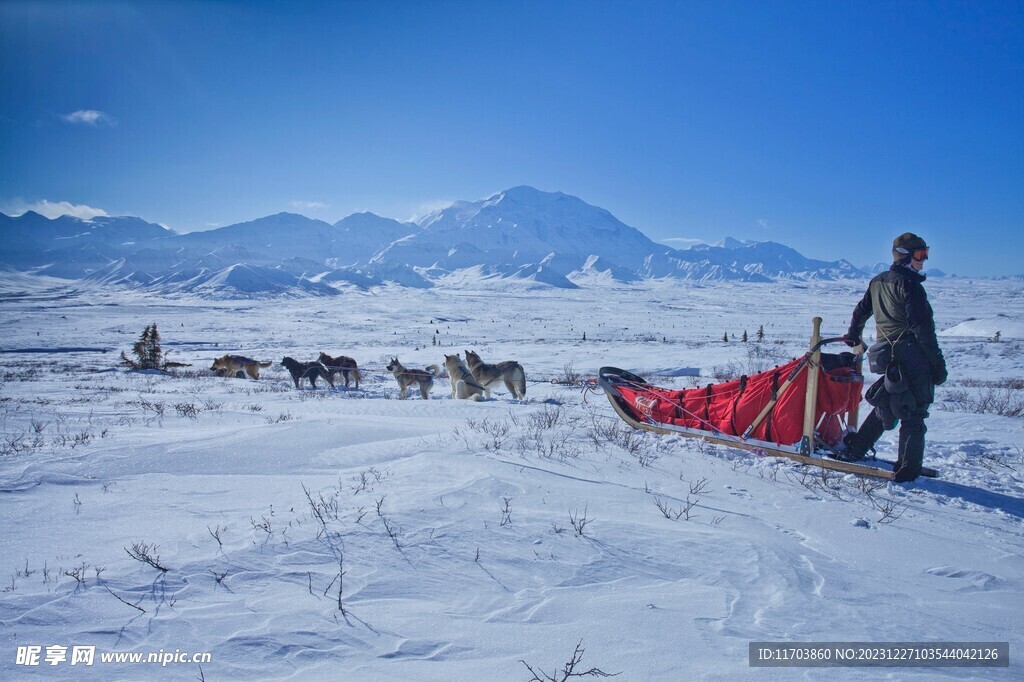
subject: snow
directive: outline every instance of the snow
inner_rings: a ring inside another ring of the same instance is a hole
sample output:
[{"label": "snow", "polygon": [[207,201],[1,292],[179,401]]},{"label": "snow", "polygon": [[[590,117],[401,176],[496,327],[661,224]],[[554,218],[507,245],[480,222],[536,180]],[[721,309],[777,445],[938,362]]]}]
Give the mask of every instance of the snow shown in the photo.
[{"label": "snow", "polygon": [[[0,515],[0,678],[205,679],[527,680],[528,669],[559,670],[581,642],[583,663],[628,680],[737,679],[811,677],[809,669],[751,669],[746,656],[750,641],[1006,641],[1019,653],[1024,586],[1024,419],[962,410],[965,397],[993,389],[1021,399],[1007,381],[1024,379],[1021,306],[1022,283],[957,280],[927,282],[951,376],[929,418],[927,464],[940,470],[941,478],[889,486],[799,467],[792,462],[627,429],[600,394],[550,382],[574,371],[591,377],[602,364],[655,373],[662,385],[706,384],[720,368],[786,360],[805,352],[812,315],[823,316],[825,335],[841,335],[866,281],[756,284],[652,281],[570,290],[463,279],[457,285],[418,289],[389,285],[327,298],[212,300],[31,276],[0,271],[0,445]],[[469,348],[491,361],[518,359],[530,379],[526,400],[453,401],[445,379],[437,380],[430,400],[397,400],[397,385],[383,367],[391,356],[419,368]],[[98,652],[210,651],[207,664],[58,666],[44,670],[15,665],[18,645],[95,645]],[[320,351],[356,357],[365,376],[359,390],[296,390],[278,362],[284,354],[310,361]],[[1019,654],[1008,668],[837,668],[822,672],[844,679],[1022,678]],[[146,324],[156,321],[171,359],[194,365],[171,376],[114,369]],[[212,358],[230,352],[275,362],[257,381],[217,378],[208,371]],[[130,558],[125,549],[152,544],[166,573]],[[721,342],[755,332],[764,325],[765,343]],[[880,442],[880,454],[893,457],[894,431]],[[47,354],[13,351],[58,348]]]},{"label": "snow", "polygon": [[1024,320],[1016,319],[1005,313],[999,313],[994,316],[989,316],[982,319],[975,318],[969,319],[941,332],[942,337],[974,337],[993,338],[998,331],[1001,339],[1008,338],[1024,338]]}]

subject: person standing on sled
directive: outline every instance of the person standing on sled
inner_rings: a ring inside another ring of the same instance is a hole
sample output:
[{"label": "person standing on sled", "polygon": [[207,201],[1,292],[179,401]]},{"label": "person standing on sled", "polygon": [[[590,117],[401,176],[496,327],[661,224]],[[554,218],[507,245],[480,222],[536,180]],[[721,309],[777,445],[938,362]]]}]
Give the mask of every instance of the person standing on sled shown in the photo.
[{"label": "person standing on sled", "polygon": [[[890,356],[886,377],[901,384],[900,401],[891,396],[881,403],[868,399],[875,407],[858,430],[844,437],[845,452],[840,454],[843,459],[854,461],[864,458],[883,432],[900,424],[898,454],[894,479],[898,482],[912,481],[920,475],[923,460],[928,409],[934,398],[934,388],[947,380],[946,362],[937,342],[932,310],[923,287],[925,276],[921,271],[930,250],[924,239],[908,231],[894,239],[892,253],[894,262],[890,268],[872,279],[864,296],[854,310],[846,338],[851,347],[861,343],[863,329],[868,318],[874,314],[878,341],[889,345]],[[881,380],[879,384],[892,388]]]}]

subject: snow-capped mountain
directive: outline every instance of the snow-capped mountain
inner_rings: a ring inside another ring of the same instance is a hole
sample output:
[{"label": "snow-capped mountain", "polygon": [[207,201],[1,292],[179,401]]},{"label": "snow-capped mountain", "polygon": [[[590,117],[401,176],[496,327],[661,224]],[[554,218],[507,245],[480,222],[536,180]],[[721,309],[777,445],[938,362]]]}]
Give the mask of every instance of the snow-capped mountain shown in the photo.
[{"label": "snow-capped mountain", "polygon": [[419,288],[493,282],[519,283],[525,286],[570,288],[632,282],[645,278],[675,278],[694,281],[725,280],[768,282],[779,278],[824,279],[867,276],[867,272],[843,260],[830,262],[808,259],[789,247],[777,243],[740,241],[727,237],[717,244],[677,250],[655,242],[638,230],[623,223],[606,210],[569,195],[520,185],[477,201],[460,201],[413,222],[402,222],[367,213],[353,214],[334,224],[287,212],[207,231],[180,234],[134,217],[100,217],[88,221],[66,216],[52,220],[31,212],[14,218],[0,214],[0,265],[52,276],[210,296],[221,290],[225,296],[327,295],[338,286],[370,287],[386,283]]},{"label": "snow-capped mountain", "polygon": [[369,212],[363,212],[350,215],[334,224],[334,230],[339,231],[342,244],[341,251],[336,257],[339,265],[352,264],[369,261],[374,255],[396,241],[419,232],[421,228],[416,223],[406,223],[379,216]]},{"label": "snow-capped mountain", "polygon": [[[488,261],[493,264],[503,262],[521,265],[540,262],[554,253],[553,267],[567,272],[581,268],[592,255],[602,256],[627,269],[636,270],[652,252],[665,252],[671,250],[653,242],[639,231],[622,223],[607,211],[560,192],[543,192],[521,185],[476,202],[458,202],[447,208],[428,215],[418,221],[424,231],[405,240],[403,252],[417,252],[420,245],[469,244],[488,255]],[[444,265],[429,262],[433,249],[423,249],[424,254],[415,265]]]}]

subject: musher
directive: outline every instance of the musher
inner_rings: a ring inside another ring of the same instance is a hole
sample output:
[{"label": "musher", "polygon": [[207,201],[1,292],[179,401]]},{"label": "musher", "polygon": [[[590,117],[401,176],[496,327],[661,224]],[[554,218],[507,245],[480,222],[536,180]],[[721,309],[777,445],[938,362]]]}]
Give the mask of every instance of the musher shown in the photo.
[{"label": "musher", "polygon": [[846,338],[851,347],[861,343],[863,329],[868,318],[875,316],[877,341],[888,345],[891,352],[887,375],[906,391],[897,400],[883,394],[881,401],[868,399],[875,406],[858,431],[849,433],[844,439],[845,450],[838,455],[849,462],[863,459],[883,433],[899,424],[898,458],[894,468],[896,482],[912,481],[920,475],[923,460],[928,409],[934,398],[934,388],[947,380],[946,362],[937,342],[932,310],[923,287],[925,275],[921,272],[930,250],[924,239],[908,231],[896,238],[892,246],[893,265],[872,279],[864,296],[854,310]]}]

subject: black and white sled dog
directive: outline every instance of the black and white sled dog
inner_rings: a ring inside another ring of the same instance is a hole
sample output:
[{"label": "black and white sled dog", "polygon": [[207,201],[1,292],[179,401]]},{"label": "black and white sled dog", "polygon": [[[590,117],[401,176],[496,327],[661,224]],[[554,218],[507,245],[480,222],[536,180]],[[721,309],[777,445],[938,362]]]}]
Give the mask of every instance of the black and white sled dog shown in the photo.
[{"label": "black and white sled dog", "polygon": [[430,365],[423,370],[406,368],[401,364],[397,358],[393,358],[387,366],[388,371],[392,372],[400,388],[399,399],[406,399],[408,395],[408,390],[414,386],[418,386],[423,400],[429,399],[429,392],[433,385],[434,379],[441,371],[440,367],[434,364]]},{"label": "black and white sled dog", "polygon": [[479,355],[473,351],[465,350],[466,361],[474,379],[485,388],[485,396],[489,399],[491,386],[502,380],[514,399],[525,399],[526,385],[525,371],[517,361],[505,361],[495,364],[490,364],[483,362]]},{"label": "black and white sled dog", "polygon": [[282,359],[281,364],[289,371],[297,389],[300,388],[300,383],[301,379],[308,379],[313,389],[316,389],[316,379],[321,376],[333,389],[335,387],[331,374],[325,366],[318,361],[308,362],[301,362],[287,356]]},{"label": "black and white sled dog", "polygon": [[453,399],[464,399],[479,401],[485,399],[486,389],[474,379],[472,373],[458,354],[450,355],[445,354],[445,360],[444,365],[451,383],[451,393]]}]

